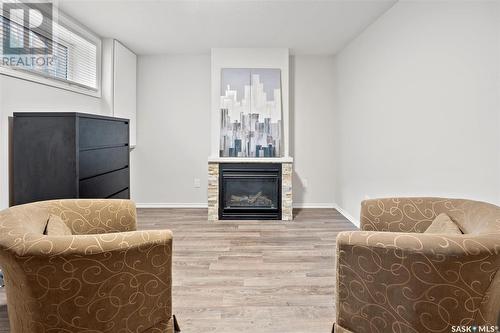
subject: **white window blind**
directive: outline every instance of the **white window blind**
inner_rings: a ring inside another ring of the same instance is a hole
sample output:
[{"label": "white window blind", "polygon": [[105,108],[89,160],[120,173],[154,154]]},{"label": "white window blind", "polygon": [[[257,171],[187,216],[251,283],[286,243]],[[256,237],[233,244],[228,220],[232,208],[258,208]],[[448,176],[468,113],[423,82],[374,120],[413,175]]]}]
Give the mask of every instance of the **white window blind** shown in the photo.
[{"label": "white window blind", "polygon": [[[101,40],[90,32],[77,25],[74,21],[68,19],[54,7],[51,14],[47,14],[29,7],[29,4],[23,4],[18,1],[1,1],[3,7],[0,11],[0,51],[2,55],[0,66],[16,71],[32,74],[73,86],[98,92],[99,86],[99,67]],[[9,3],[15,4],[14,9],[5,5]],[[5,43],[9,43],[10,48],[4,48]],[[30,13],[27,20],[26,10]],[[51,10],[51,5],[47,10]],[[32,28],[36,24],[36,29]],[[51,45],[51,49],[47,45]]]}]

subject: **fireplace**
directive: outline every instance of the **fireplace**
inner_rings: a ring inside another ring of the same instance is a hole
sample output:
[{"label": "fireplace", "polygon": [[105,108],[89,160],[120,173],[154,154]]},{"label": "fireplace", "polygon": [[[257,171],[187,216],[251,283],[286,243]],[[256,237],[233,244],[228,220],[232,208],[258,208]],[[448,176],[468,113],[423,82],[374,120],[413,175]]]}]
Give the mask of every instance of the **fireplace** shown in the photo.
[{"label": "fireplace", "polygon": [[219,166],[219,219],[281,219],[281,180],[282,166],[278,163],[221,163]]}]

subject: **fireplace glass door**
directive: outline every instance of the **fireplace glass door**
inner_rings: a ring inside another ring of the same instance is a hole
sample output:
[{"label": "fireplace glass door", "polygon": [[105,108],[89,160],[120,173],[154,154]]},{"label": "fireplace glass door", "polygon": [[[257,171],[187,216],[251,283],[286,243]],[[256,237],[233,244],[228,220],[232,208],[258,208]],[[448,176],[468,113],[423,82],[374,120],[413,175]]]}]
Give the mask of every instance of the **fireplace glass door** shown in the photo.
[{"label": "fireplace glass door", "polygon": [[220,219],[279,219],[281,210],[281,165],[277,164],[261,164],[257,163],[248,165],[244,164],[221,164],[220,180]]},{"label": "fireplace glass door", "polygon": [[277,199],[278,191],[276,179],[270,178],[256,178],[251,177],[247,178],[233,179],[230,178],[226,180],[225,189],[224,208],[251,208],[274,209],[278,207]]}]

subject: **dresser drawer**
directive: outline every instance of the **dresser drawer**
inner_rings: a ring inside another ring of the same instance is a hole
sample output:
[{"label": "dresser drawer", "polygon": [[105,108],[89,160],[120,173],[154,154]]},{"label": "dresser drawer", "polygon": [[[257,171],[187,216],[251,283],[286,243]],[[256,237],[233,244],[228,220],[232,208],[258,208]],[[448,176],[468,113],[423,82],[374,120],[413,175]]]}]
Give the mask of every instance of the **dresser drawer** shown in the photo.
[{"label": "dresser drawer", "polygon": [[128,166],[129,162],[129,146],[122,146],[124,147],[105,148],[80,151],[79,156],[79,178],[82,179],[91,177],[115,170],[121,169]]},{"label": "dresser drawer", "polygon": [[98,176],[90,178],[80,181],[79,196],[81,198],[106,198],[125,189],[129,187],[129,167],[123,169],[108,173]]},{"label": "dresser drawer", "polygon": [[129,143],[129,122],[121,121],[86,118],[79,118],[79,145],[80,149],[85,149],[97,147],[103,147],[117,145],[124,145]]},{"label": "dresser drawer", "polygon": [[128,188],[124,190],[112,195],[107,198],[111,199],[129,199],[130,197],[129,190]]}]

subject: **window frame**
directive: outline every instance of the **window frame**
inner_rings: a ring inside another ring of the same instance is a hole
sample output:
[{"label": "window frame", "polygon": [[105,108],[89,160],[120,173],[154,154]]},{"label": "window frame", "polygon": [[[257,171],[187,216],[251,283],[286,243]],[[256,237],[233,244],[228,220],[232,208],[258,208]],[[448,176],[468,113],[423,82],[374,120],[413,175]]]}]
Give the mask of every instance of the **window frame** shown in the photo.
[{"label": "window frame", "polygon": [[[56,6],[53,9],[54,20],[60,25],[83,38],[88,40],[96,45],[96,89],[76,82],[55,77],[39,72],[32,71],[20,68],[5,67],[0,65],[0,75],[3,75],[53,87],[86,95],[99,98],[102,97],[102,39],[98,36],[72,18],[61,12]],[[56,40],[56,42],[64,45],[64,41]]]}]

